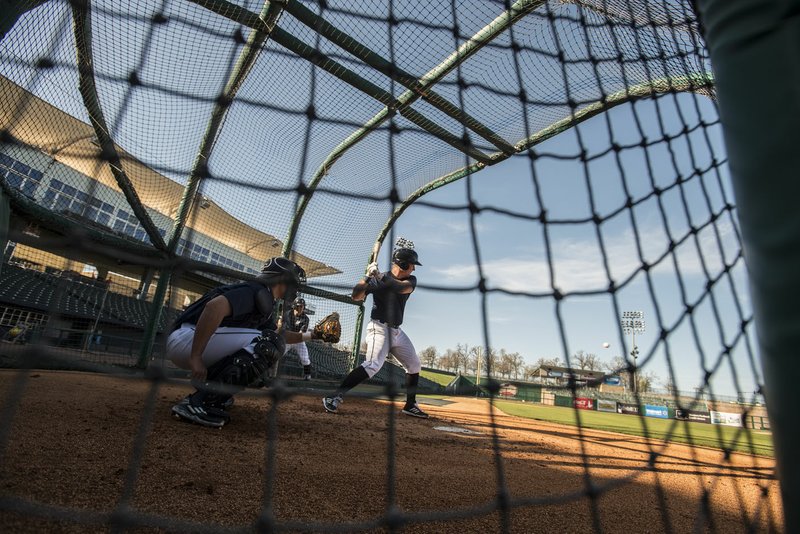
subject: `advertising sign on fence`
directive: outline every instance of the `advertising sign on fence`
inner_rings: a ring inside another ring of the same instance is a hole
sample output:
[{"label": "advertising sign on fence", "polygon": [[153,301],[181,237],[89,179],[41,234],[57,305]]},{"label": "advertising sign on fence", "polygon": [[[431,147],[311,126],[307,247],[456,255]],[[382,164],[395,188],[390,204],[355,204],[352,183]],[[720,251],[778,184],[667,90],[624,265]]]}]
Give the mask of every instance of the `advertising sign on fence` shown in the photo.
[{"label": "advertising sign on fence", "polygon": [[607,412],[617,412],[617,405],[616,401],[612,401],[599,399],[597,401],[597,410]]},{"label": "advertising sign on fence", "polygon": [[617,413],[623,414],[638,415],[639,413],[639,406],[634,404],[621,403],[617,403]]},{"label": "advertising sign on fence", "polygon": [[645,415],[649,417],[661,418],[666,419],[669,417],[667,407],[665,406],[645,405]]},{"label": "advertising sign on fence", "polygon": [[499,395],[506,397],[512,397],[517,395],[518,391],[517,386],[509,383],[500,385]]},{"label": "advertising sign on fence", "polygon": [[739,427],[743,426],[742,422],[742,418],[741,414],[714,411],[710,411],[710,417],[711,423],[721,425]]},{"label": "advertising sign on fence", "polygon": [[692,410],[686,410],[676,409],[675,414],[675,418],[681,420],[704,423],[711,423],[711,418],[709,412],[704,411]]},{"label": "advertising sign on fence", "polygon": [[594,404],[596,400],[589,398],[574,398],[574,406],[579,409],[594,410],[595,408]]},{"label": "advertising sign on fence", "polygon": [[609,385],[619,386],[621,384],[621,380],[620,376],[616,375],[608,375],[610,376],[605,376],[603,379],[603,383]]}]

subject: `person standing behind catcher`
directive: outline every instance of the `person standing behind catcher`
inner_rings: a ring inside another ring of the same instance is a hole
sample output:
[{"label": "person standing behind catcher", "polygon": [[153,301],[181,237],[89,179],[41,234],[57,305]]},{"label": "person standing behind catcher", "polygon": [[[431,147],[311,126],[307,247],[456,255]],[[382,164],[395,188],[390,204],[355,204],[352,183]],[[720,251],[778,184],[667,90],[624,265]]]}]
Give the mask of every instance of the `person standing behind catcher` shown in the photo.
[{"label": "person standing behind catcher", "polygon": [[390,352],[402,364],[406,371],[407,398],[401,413],[422,419],[429,416],[416,405],[416,394],[421,366],[419,358],[410,339],[401,329],[406,303],[416,287],[416,277],[412,275],[416,266],[421,266],[413,242],[400,238],[392,255],[392,264],[389,272],[381,273],[376,262],[367,268],[367,276],[355,285],[352,296],[355,301],[364,301],[369,294],[373,294],[373,304],[370,321],[367,327],[366,344],[366,360],[346,377],[333,396],[323,398],[323,406],[327,412],[336,413],[344,395],[354,387],[378,373]]},{"label": "person standing behind catcher", "polygon": [[[297,297],[292,304],[292,309],[284,326],[287,331],[296,332],[302,334],[308,331],[309,325],[309,318],[305,310],[306,303],[302,297]],[[307,381],[311,380],[311,363],[308,350],[305,342],[301,342],[297,343],[287,343],[286,350],[287,355],[290,350],[294,350],[303,367],[303,378]],[[279,321],[279,329],[282,324]],[[277,373],[277,365],[275,370]]]}]

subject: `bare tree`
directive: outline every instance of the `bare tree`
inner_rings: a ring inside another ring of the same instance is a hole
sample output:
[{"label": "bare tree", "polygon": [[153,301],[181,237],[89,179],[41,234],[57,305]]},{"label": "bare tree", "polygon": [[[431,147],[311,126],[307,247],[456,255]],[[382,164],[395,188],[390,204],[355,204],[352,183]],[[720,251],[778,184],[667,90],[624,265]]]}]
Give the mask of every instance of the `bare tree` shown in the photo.
[{"label": "bare tree", "polygon": [[522,371],[524,380],[531,380],[535,378],[538,374],[539,366],[535,365],[525,365]]},{"label": "bare tree", "polygon": [[605,364],[605,368],[612,374],[623,373],[628,369],[628,365],[625,359],[621,356],[615,356],[611,361]]},{"label": "bare tree", "polygon": [[518,352],[510,353],[510,360],[511,370],[515,379],[518,379],[521,372],[525,363],[524,359]]},{"label": "bare tree", "polygon": [[592,371],[601,369],[602,363],[596,355],[597,354],[587,353],[582,350],[580,350],[573,355],[571,363],[573,367],[576,367],[582,370],[587,370]]},{"label": "bare tree", "polygon": [[485,369],[483,358],[483,348],[478,345],[476,346],[470,347],[468,355],[469,361],[469,369],[472,373],[477,375],[479,367],[482,371],[481,374],[484,374],[483,370]]},{"label": "bare tree", "polygon": [[652,371],[644,373],[640,371],[636,373],[637,389],[637,393],[646,393],[651,391],[653,387],[659,380],[658,376]]},{"label": "bare tree", "polygon": [[430,346],[426,348],[419,352],[419,356],[420,360],[424,366],[431,367],[436,367],[437,362],[438,358],[438,354],[437,350],[434,346]]},{"label": "bare tree", "polygon": [[619,376],[621,383],[627,390],[632,391],[633,379],[633,374],[630,369],[627,362],[623,356],[616,356],[608,362],[604,364],[604,367],[608,373]]},{"label": "bare tree", "polygon": [[498,355],[498,363],[496,369],[497,374],[504,377],[510,377],[512,369],[511,356],[505,349],[501,348]]},{"label": "bare tree", "polygon": [[677,388],[671,376],[667,378],[667,379],[663,381],[664,388],[669,395],[673,396],[678,394]]},{"label": "bare tree", "polygon": [[541,357],[536,361],[536,367],[561,367],[561,360],[557,357],[549,358],[545,358]]},{"label": "bare tree", "polygon": [[455,350],[455,355],[458,361],[459,367],[463,370],[463,374],[467,375],[467,369],[469,366],[469,347],[465,344],[463,345],[459,343]]},{"label": "bare tree", "polygon": [[[497,376],[499,373],[500,362],[499,353],[493,348],[489,347],[488,350],[484,350],[485,353],[483,357],[485,363],[484,368],[486,370],[487,376],[490,371],[493,376]],[[486,368],[486,363],[488,363],[488,368]]]},{"label": "bare tree", "polygon": [[440,364],[440,368],[448,371],[455,372],[459,370],[461,364],[460,359],[458,355],[455,351],[451,349],[447,349],[444,354],[440,356],[439,360]]}]

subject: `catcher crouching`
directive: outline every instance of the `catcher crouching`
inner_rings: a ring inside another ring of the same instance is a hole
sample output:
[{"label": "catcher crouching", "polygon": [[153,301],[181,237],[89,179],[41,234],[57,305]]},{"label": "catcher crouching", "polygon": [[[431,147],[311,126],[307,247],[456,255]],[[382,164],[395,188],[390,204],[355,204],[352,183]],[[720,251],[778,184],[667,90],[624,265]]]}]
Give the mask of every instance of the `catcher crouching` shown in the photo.
[{"label": "catcher crouching", "polygon": [[227,410],[233,403],[233,394],[261,379],[272,364],[284,355],[286,343],[299,343],[315,339],[338,342],[335,334],[340,332],[338,316],[329,316],[309,332],[276,331],[275,303],[281,300],[290,303],[295,300],[298,288],[305,283],[305,273],[301,267],[286,258],[278,257],[269,260],[256,279],[213,289],[187,308],[175,321],[175,329],[167,339],[167,355],[176,366],[190,371],[194,383],[198,384],[196,391],[172,407],[172,413],[178,418],[210,427],[221,428],[231,419]]}]

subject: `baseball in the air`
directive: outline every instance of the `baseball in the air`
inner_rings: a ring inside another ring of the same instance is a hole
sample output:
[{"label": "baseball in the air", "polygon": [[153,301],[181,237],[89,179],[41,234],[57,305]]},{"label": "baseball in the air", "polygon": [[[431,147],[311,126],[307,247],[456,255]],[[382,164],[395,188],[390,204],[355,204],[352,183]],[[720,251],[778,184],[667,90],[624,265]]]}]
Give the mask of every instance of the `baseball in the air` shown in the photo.
[{"label": "baseball in the air", "polygon": [[608,348],[610,347],[610,343],[608,342],[603,342],[602,345],[603,348]]}]

